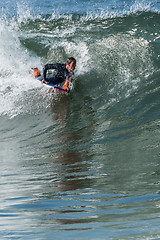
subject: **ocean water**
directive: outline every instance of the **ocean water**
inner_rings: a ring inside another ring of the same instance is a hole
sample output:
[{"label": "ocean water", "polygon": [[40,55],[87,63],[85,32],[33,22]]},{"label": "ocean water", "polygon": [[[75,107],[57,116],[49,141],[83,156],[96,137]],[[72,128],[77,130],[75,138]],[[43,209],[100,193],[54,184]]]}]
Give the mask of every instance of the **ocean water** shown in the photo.
[{"label": "ocean water", "polygon": [[[77,240],[136,239],[160,239],[160,63],[160,0],[135,0],[131,1],[125,0],[89,0],[58,0],[1,0],[0,5],[0,180],[0,239],[34,239],[38,240],[57,239]],[[50,92],[34,79],[31,67],[38,67],[42,70],[44,63],[65,62],[70,55],[78,59],[72,93],[68,96]]]}]

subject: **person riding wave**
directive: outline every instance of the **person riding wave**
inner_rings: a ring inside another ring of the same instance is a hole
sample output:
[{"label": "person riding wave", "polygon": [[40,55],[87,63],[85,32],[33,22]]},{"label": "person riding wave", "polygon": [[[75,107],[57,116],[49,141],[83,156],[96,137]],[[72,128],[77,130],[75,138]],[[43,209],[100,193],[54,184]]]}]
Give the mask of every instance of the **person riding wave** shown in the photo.
[{"label": "person riding wave", "polygon": [[42,78],[42,83],[48,83],[54,85],[58,85],[64,82],[65,81],[62,88],[68,91],[67,92],[71,91],[70,90],[69,87],[69,83],[72,82],[74,75],[74,71],[76,66],[76,62],[75,58],[71,57],[69,57],[66,62],[67,63],[62,63],[46,64],[43,69],[43,73],[42,77],[40,73],[39,73],[38,69],[34,71],[34,73],[35,77],[39,77],[41,76]]}]

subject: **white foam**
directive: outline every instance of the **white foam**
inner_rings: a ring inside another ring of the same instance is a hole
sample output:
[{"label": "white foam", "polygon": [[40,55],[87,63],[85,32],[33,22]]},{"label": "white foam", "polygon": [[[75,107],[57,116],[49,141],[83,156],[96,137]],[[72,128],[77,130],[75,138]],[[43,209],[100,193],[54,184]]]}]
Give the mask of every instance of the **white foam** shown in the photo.
[{"label": "white foam", "polygon": [[[23,22],[29,19],[30,18],[32,18],[31,11],[30,7],[29,7],[27,2],[23,2],[22,4],[22,2],[18,2],[17,4],[17,8],[18,22]],[[25,4],[25,8],[24,6]]]},{"label": "white foam", "polygon": [[[120,35],[110,36],[108,38],[97,41],[93,47],[96,49],[96,53],[95,58],[100,55],[99,63],[98,68],[99,68],[99,72],[103,72],[104,67],[106,67],[106,74],[103,78],[107,82],[103,83],[109,93],[110,97],[111,97],[110,101],[112,101],[112,97],[118,101],[123,98],[127,98],[134,92],[138,89],[141,83],[142,79],[144,79],[147,74],[151,74],[154,70],[153,64],[151,58],[148,46],[143,38],[136,39],[134,36],[133,39],[130,35],[126,34],[118,34]],[[113,69],[108,72],[108,68]],[[107,80],[109,76],[110,81]]]},{"label": "white foam", "polygon": [[0,115],[5,114],[11,114],[11,113],[15,107],[14,103],[19,97],[23,92],[35,87],[32,76],[30,73],[30,68],[37,62],[38,65],[41,62],[34,58],[30,56],[26,49],[23,48],[20,42],[19,37],[20,35],[18,27],[14,19],[9,23],[4,20],[0,20],[0,94],[0,103],[1,101],[0,110]]},{"label": "white foam", "polygon": [[139,11],[149,11],[153,8],[151,7],[155,5],[153,4],[156,4],[157,1],[149,1],[143,0],[139,1],[141,0],[136,0],[130,8],[130,12],[129,10],[130,13],[135,13]]},{"label": "white foam", "polygon": [[128,4],[124,2],[122,7],[120,9],[119,6],[116,8],[116,4],[114,8],[107,7],[102,9],[96,9],[91,11],[87,11],[87,13],[86,15],[81,17],[81,21],[85,21],[99,19],[105,19],[110,18],[121,17],[127,15],[133,14],[138,12],[142,12],[153,11],[158,12],[158,10],[156,7],[157,1],[155,0],[135,0],[131,6],[131,3]]}]

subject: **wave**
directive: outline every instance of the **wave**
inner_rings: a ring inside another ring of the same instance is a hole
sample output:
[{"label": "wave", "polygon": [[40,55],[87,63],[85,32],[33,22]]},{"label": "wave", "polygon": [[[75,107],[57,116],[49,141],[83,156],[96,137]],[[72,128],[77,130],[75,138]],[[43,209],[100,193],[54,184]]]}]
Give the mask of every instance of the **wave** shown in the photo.
[{"label": "wave", "polygon": [[126,0],[120,1],[117,0],[111,1],[102,0],[98,2],[92,1],[85,1],[81,0],[77,2],[73,0],[67,1],[62,0],[57,3],[56,1],[48,1],[46,5],[43,1],[36,2],[29,0],[28,1],[24,0],[17,0],[12,2],[11,6],[10,1],[0,2],[0,13],[2,17],[3,15],[10,16],[16,16],[20,19],[25,19],[28,17],[40,15],[45,14],[43,15],[49,14],[55,17],[64,15],[77,14],[81,14],[85,15],[86,14],[91,17],[95,16],[100,17],[114,17],[127,15],[138,12],[150,11],[155,12],[159,12],[160,8],[158,0],[134,0],[130,1]]},{"label": "wave", "polygon": [[[41,94],[47,94],[41,90],[39,84],[34,80],[30,69],[35,66],[42,68],[46,62],[50,62],[65,61],[68,56],[74,56],[77,60],[76,78],[74,90],[78,100],[80,95],[84,96],[88,95],[92,98],[96,108],[105,109],[113,104],[122,101],[131,97],[138,91],[143,88],[148,80],[153,81],[152,75],[159,71],[159,29],[160,15],[156,12],[150,12],[151,4],[147,5],[144,1],[139,5],[134,5],[121,16],[114,10],[114,14],[105,12],[104,10],[96,14],[92,12],[85,14],[55,14],[32,16],[29,9],[25,15],[24,11],[19,12],[18,17],[2,17],[0,21],[1,22],[0,31],[1,36],[0,41],[0,59],[1,63],[0,70],[1,99],[2,105],[0,111],[0,115],[8,115],[11,117],[28,112],[35,114],[37,109],[41,109],[40,104],[35,105],[36,99],[39,99]],[[31,111],[28,110],[28,104],[24,103],[30,100]],[[143,12],[137,12],[141,5]],[[44,99],[45,106],[48,106],[48,101]],[[32,98],[28,99],[31,93]]]}]

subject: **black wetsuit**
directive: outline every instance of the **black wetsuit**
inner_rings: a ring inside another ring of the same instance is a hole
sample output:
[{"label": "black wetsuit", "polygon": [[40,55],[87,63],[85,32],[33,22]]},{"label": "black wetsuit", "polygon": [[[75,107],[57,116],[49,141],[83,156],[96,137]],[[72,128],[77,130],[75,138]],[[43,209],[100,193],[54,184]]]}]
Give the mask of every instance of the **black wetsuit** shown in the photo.
[{"label": "black wetsuit", "polygon": [[[66,64],[60,63],[56,63],[54,64],[46,64],[43,69],[43,79],[51,84],[56,85],[57,85],[63,82],[68,78],[69,78],[70,74],[70,73],[66,68]],[[51,70],[51,72],[49,71],[47,70]]]}]

